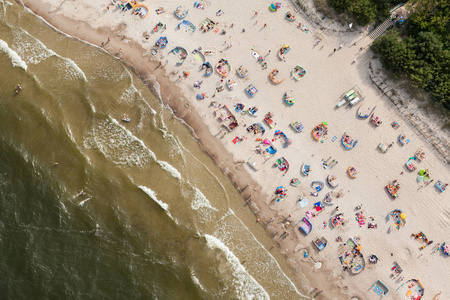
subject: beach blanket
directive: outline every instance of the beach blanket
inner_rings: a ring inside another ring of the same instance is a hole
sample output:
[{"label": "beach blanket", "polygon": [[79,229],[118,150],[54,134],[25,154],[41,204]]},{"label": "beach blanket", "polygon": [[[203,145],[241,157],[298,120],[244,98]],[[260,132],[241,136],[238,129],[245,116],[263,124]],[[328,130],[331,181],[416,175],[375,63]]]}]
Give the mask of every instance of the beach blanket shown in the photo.
[{"label": "beach blanket", "polygon": [[316,217],[316,213],[314,209],[312,210],[310,210],[305,213],[305,214],[308,219],[312,219],[312,218]]}]

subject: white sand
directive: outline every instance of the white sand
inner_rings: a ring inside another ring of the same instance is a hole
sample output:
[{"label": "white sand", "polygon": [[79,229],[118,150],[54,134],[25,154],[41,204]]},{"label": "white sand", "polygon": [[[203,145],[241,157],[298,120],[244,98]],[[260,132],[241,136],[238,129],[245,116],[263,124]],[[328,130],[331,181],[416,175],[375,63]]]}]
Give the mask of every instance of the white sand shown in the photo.
[{"label": "white sand", "polygon": [[[368,290],[377,279],[387,284],[391,291],[386,299],[407,299],[404,294],[395,294],[399,284],[389,277],[393,263],[397,261],[404,270],[404,279],[417,278],[425,285],[425,299],[430,299],[442,289],[441,300],[450,297],[450,282],[449,278],[450,260],[434,250],[437,243],[450,242],[449,227],[450,211],[449,190],[441,194],[433,185],[437,180],[450,181],[450,171],[423,138],[405,123],[392,104],[380,94],[370,81],[367,69],[373,55],[367,48],[359,52],[361,45],[351,46],[362,37],[356,33],[337,35],[325,31],[323,41],[316,45],[320,31],[301,17],[287,0],[278,12],[269,12],[267,1],[222,1],[207,4],[205,11],[192,7],[193,1],[170,2],[159,0],[143,2],[150,7],[150,14],[143,20],[112,8],[104,13],[108,1],[78,1],[40,0],[59,8],[55,12],[76,20],[88,22],[93,28],[110,27],[117,28],[122,22],[127,25],[122,34],[140,43],[147,49],[151,49],[159,36],[167,36],[170,44],[155,57],[163,62],[170,61],[166,67],[168,77],[184,90],[193,107],[200,112],[213,135],[219,132],[221,124],[216,120],[209,105],[211,98],[197,102],[195,95],[199,92],[206,92],[210,98],[220,83],[218,73],[203,78],[199,63],[190,52],[200,46],[204,49],[216,49],[216,54],[207,58],[214,66],[222,57],[230,61],[232,66],[231,78],[239,83],[233,92],[226,88],[213,99],[232,109],[235,103],[242,102],[248,107],[255,105],[259,107],[258,117],[238,116],[241,125],[261,122],[266,128],[265,137],[272,138],[275,130],[280,129],[293,140],[293,145],[283,149],[279,140],[274,143],[279,152],[259,168],[258,172],[249,169],[249,173],[263,188],[268,195],[266,199],[253,199],[257,205],[260,200],[269,203],[277,185],[288,187],[288,196],[284,201],[270,205],[273,211],[265,211],[259,216],[262,224],[276,214],[278,219],[270,225],[283,232],[279,222],[291,213],[294,224],[332,189],[327,185],[317,198],[309,196],[311,181],[316,180],[326,181],[326,176],[331,173],[338,177],[340,185],[335,191],[344,190],[345,196],[335,201],[349,222],[343,227],[322,229],[322,223],[329,220],[334,205],[312,220],[314,230],[307,238],[291,227],[290,236],[280,244],[290,253],[306,246],[315,260],[325,262],[325,267],[332,270],[330,283],[344,288],[349,295],[357,295],[362,299],[377,299],[376,294]],[[376,254],[381,260],[355,277],[343,271],[338,258],[338,244],[334,239],[340,235],[345,240],[350,237],[360,236],[364,255]],[[237,161],[253,157],[262,162],[254,152],[256,135],[250,134],[241,126],[221,140],[225,148],[232,153]],[[366,119],[360,119],[355,115],[359,106],[335,108],[342,94],[357,84],[366,97],[360,104],[365,108],[377,106],[376,113],[384,122],[376,128]],[[426,153],[426,161],[416,164],[420,169],[428,168],[435,182],[422,189],[416,180],[417,173],[406,170],[403,164],[421,147]],[[384,217],[393,209],[402,209],[407,215],[407,225],[399,231],[387,232],[390,225]],[[181,3],[190,9],[187,19],[198,27],[195,33],[186,32],[184,28],[177,29],[176,25],[181,21],[174,16],[173,11]],[[355,206],[362,204],[366,217],[373,216],[379,228],[373,229],[360,228],[355,220]],[[329,122],[329,134],[323,143],[315,141],[310,134],[313,127],[323,121]],[[225,29],[227,33],[199,32],[200,23],[207,17],[219,23],[219,30]],[[183,66],[176,66],[174,54],[168,54],[176,45],[188,49],[189,55]],[[402,186],[397,200],[391,199],[384,187],[392,179],[398,179]],[[419,252],[420,243],[409,236],[422,230],[435,244]],[[340,139],[344,131],[359,141],[353,150],[346,150],[341,146]],[[286,176],[271,165],[282,155],[290,162],[290,169]],[[325,236],[329,242],[327,248],[319,253],[312,249],[311,242],[317,236]],[[291,71],[297,63],[307,70],[307,74],[299,83],[291,78]],[[145,31],[150,32],[158,21],[168,25],[165,32],[153,34],[147,42],[142,36]],[[290,90],[294,91],[296,104],[289,108],[282,101],[283,93]],[[264,114],[270,111],[275,114],[276,127],[270,130],[263,120]],[[252,54],[252,47],[266,59],[269,67],[263,71]],[[282,84],[274,85],[268,77],[273,68],[279,69],[279,78],[287,78]],[[277,57],[276,52],[285,43],[292,47],[284,62]],[[309,162],[314,170],[307,179],[298,172],[304,162]],[[251,100],[243,89],[253,82],[260,92]],[[321,160],[330,157],[340,163],[325,171],[321,166]],[[296,133],[288,126],[291,121],[301,121],[305,128],[304,133]],[[235,71],[242,63],[250,72],[246,79],[239,78]],[[301,194],[307,195],[310,205],[302,210],[296,202]],[[412,140],[409,145],[401,146],[396,139],[401,132]],[[376,147],[381,142],[395,145],[384,155]],[[352,164],[359,172],[357,180],[347,176],[347,169]],[[245,135],[248,139],[239,145],[234,145],[231,140],[238,135]],[[298,21],[290,23],[284,17],[287,11],[294,12]],[[288,186],[292,177],[298,177],[303,183],[296,188]],[[192,73],[188,79],[177,80],[184,69]],[[309,26],[309,34],[297,28],[298,22]],[[203,84],[200,90],[194,89],[193,83],[202,79]],[[389,125],[395,119],[401,124],[397,131]],[[162,6],[167,12],[156,16],[155,9]],[[219,8],[225,13],[221,16],[215,16]],[[300,261],[300,253],[291,255]],[[335,142],[330,141],[334,135],[338,138]],[[178,69],[180,73],[173,76],[173,72]],[[228,49],[226,43],[234,44]]]}]

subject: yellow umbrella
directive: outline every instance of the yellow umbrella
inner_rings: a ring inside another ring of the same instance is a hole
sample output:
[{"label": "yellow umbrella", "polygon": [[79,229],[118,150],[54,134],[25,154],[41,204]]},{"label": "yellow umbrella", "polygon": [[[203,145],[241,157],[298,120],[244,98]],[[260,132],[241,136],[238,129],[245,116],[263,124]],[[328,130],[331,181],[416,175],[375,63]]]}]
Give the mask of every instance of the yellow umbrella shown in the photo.
[{"label": "yellow umbrella", "polygon": [[359,244],[356,249],[359,251],[361,250],[361,246]]},{"label": "yellow umbrella", "polygon": [[405,213],[401,213],[400,218],[404,220],[405,218],[406,220],[406,214]]}]

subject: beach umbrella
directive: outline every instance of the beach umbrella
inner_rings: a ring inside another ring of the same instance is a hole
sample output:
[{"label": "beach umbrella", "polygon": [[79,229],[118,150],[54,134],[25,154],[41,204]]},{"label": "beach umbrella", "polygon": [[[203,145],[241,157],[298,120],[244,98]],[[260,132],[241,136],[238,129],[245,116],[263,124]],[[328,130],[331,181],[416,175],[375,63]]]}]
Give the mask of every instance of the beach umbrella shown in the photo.
[{"label": "beach umbrella", "polygon": [[326,122],[322,122],[322,124],[323,124],[327,126],[328,126],[328,123]]},{"label": "beach umbrella", "polygon": [[263,143],[267,145],[270,145],[271,143],[271,141],[267,139],[264,139]]},{"label": "beach umbrella", "polygon": [[355,248],[359,251],[361,250],[361,246],[359,245]]},{"label": "beach umbrella", "polygon": [[272,12],[276,11],[276,7],[274,3],[273,2],[270,6],[270,9]]},{"label": "beach umbrella", "polygon": [[204,94],[202,93],[198,93],[197,95],[197,99],[200,100],[204,99]]},{"label": "beach umbrella", "polygon": [[400,218],[404,220],[405,218],[406,220],[406,214],[405,213],[401,213]]}]

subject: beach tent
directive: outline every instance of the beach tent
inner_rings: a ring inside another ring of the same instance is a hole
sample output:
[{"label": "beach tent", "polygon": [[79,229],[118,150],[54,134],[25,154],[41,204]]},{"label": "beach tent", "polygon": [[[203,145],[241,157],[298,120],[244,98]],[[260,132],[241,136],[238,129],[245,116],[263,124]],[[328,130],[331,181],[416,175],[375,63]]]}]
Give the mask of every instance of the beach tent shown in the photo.
[{"label": "beach tent", "polygon": [[188,31],[194,32],[196,30],[196,26],[192,23],[190,21],[184,20],[182,22],[178,24],[178,28],[180,28],[181,25],[185,27]]}]

